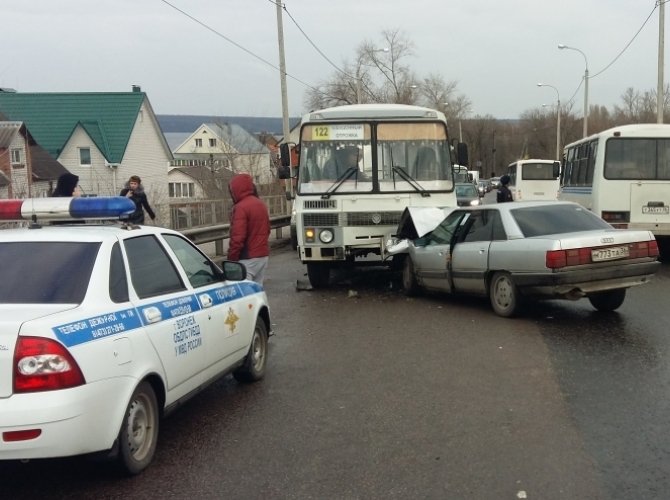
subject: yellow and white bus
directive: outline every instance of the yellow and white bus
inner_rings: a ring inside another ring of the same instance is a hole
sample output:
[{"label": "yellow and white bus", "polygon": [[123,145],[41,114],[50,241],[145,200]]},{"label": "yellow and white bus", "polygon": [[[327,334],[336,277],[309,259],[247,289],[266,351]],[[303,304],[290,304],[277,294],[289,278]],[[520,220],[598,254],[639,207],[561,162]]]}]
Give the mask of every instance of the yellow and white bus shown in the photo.
[{"label": "yellow and white bus", "polygon": [[[385,245],[397,228],[404,208],[426,206],[439,207],[456,206],[452,153],[444,114],[430,108],[393,104],[364,104],[335,107],[312,112],[303,116],[300,129],[299,164],[291,176],[295,182],[294,213],[299,258],[306,266],[311,285],[316,288],[328,287],[331,270],[344,266],[370,264],[385,264]],[[459,154],[461,162],[467,163],[467,149],[460,143],[455,154]],[[281,153],[282,165],[287,168],[290,155],[285,146]]]},{"label": "yellow and white bus", "polygon": [[578,202],[604,219],[615,227],[650,230],[657,236],[670,236],[670,124],[635,124],[615,127],[590,136],[565,146],[559,193],[559,199]]},{"label": "yellow and white bus", "polygon": [[507,169],[507,174],[510,178],[509,187],[515,201],[528,200],[556,200],[558,196],[559,186],[560,162],[554,160],[534,159],[528,159],[526,160],[518,160],[510,164]]}]

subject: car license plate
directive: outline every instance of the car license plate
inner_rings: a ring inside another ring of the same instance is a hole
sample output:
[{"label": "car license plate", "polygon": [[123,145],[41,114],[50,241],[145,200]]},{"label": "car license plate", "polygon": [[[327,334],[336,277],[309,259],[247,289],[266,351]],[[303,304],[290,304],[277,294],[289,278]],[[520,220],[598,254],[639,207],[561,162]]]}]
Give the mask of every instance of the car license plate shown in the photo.
[{"label": "car license plate", "polygon": [[629,256],[629,246],[620,246],[618,247],[612,247],[597,249],[592,249],[591,254],[593,262],[605,261],[618,259],[625,258]]},{"label": "car license plate", "polygon": [[670,214],[670,206],[642,206],[642,213],[645,214]]}]

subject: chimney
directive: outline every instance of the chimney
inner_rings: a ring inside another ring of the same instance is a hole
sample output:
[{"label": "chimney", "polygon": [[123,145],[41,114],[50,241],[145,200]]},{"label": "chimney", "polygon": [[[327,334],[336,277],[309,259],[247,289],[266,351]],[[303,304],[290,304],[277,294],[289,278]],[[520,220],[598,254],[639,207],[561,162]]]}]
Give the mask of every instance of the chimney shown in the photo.
[{"label": "chimney", "polygon": [[138,85],[132,85],[132,92],[141,92],[141,87]]}]

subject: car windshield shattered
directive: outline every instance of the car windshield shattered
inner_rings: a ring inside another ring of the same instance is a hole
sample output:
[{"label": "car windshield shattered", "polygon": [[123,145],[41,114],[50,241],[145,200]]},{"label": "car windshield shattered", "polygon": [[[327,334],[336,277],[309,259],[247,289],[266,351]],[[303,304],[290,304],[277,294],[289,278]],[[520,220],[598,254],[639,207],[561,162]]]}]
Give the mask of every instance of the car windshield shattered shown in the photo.
[{"label": "car windshield shattered", "polygon": [[0,261],[13,263],[3,267],[3,278],[0,282],[0,304],[55,304],[59,303],[78,304],[83,302],[100,244],[96,243],[74,242],[0,242]]},{"label": "car windshield shattered", "polygon": [[570,204],[555,204],[549,205],[517,208],[510,211],[525,237],[542,236],[556,234],[578,232],[602,229],[613,229],[609,224],[591,212],[584,208]]}]

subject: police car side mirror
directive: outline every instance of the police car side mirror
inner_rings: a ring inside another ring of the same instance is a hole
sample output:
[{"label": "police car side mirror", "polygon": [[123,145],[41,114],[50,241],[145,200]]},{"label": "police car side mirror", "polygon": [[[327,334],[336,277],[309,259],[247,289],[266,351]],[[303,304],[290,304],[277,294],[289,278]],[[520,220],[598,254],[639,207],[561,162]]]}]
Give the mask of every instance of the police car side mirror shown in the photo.
[{"label": "police car side mirror", "polygon": [[224,279],[231,281],[241,281],[245,279],[247,274],[245,266],[241,262],[228,261],[224,261],[222,266],[223,268]]}]

